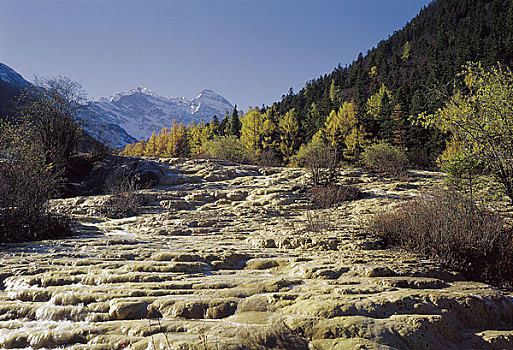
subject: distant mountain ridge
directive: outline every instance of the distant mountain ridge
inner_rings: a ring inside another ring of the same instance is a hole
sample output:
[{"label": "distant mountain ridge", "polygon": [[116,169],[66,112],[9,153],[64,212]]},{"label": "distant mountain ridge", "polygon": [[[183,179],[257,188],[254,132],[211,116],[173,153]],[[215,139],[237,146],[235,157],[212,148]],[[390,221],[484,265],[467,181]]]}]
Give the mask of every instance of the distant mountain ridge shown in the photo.
[{"label": "distant mountain ridge", "polygon": [[[226,98],[208,89],[202,90],[199,95],[190,101],[183,97],[171,97],[161,96],[143,86],[126,91],[116,93],[109,97],[103,98],[89,103],[89,108],[83,112],[83,118],[89,120],[87,130],[93,135],[100,133],[102,138],[112,147],[122,148],[127,144],[150,137],[152,133],[160,130],[165,127],[172,127],[173,119],[188,126],[191,122],[210,121],[215,114],[221,119],[227,110],[231,112],[234,107]],[[25,89],[34,89],[33,85],[7,65],[0,63],[0,117],[5,117],[13,112],[12,100]]]},{"label": "distant mountain ridge", "polygon": [[90,110],[100,121],[111,124],[115,124],[122,128],[130,135],[139,140],[149,138],[154,131],[158,131],[165,127],[171,127],[173,120],[187,125],[193,122],[210,121],[216,115],[221,118],[226,111],[231,112],[234,107],[227,99],[211,90],[203,89],[196,98],[189,100],[183,97],[171,97],[161,96],[144,87],[139,87],[135,89],[117,93],[109,97],[103,98],[90,104]]}]

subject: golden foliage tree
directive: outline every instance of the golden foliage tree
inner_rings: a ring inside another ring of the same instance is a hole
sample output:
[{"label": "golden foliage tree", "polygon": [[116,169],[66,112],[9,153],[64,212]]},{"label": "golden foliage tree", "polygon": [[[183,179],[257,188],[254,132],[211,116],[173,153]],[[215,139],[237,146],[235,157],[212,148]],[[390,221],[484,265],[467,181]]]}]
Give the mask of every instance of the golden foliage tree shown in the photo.
[{"label": "golden foliage tree", "polygon": [[285,160],[288,161],[298,147],[300,143],[299,138],[299,124],[296,116],[295,109],[291,109],[284,115],[279,119],[278,125],[278,129],[280,136],[280,142],[279,146],[280,150],[284,156]]},{"label": "golden foliage tree", "polygon": [[263,135],[263,128],[265,119],[264,115],[260,113],[259,109],[255,107],[254,109],[251,109],[240,119],[242,124],[241,129],[241,141],[248,153],[250,155],[257,159],[261,152],[262,148],[261,142]]},{"label": "golden foliage tree", "polygon": [[212,139],[214,134],[210,125],[203,122],[198,123],[192,122],[187,128],[188,141],[189,145],[189,150],[191,155],[199,155],[207,153],[205,147],[208,140]]}]

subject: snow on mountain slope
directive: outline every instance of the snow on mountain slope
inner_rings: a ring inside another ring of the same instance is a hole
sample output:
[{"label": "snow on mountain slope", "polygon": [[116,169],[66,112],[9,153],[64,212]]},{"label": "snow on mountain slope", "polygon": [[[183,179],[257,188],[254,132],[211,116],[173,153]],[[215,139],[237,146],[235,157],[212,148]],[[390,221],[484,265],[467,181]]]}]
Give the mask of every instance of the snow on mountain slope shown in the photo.
[{"label": "snow on mountain slope", "polygon": [[0,64],[0,80],[1,80],[10,84],[20,89],[29,88],[31,85],[28,81],[24,79],[21,75],[6,65],[1,63]]},{"label": "snow on mountain slope", "polygon": [[[117,93],[107,98],[103,98],[95,102],[91,102],[88,109],[84,111],[82,117],[89,121],[88,125],[92,121],[95,127],[85,127],[88,132],[94,135],[100,130],[103,137],[107,139],[110,146],[121,148],[130,143],[150,137],[153,131],[158,131],[165,127],[171,127],[173,119],[186,125],[194,121],[198,122],[202,120],[206,122],[210,121],[215,114],[221,119],[225,112],[234,110],[232,104],[225,98],[211,90],[204,90],[195,98],[189,101],[185,98],[163,97],[146,88],[139,87],[128,91]],[[0,113],[4,108],[5,100],[14,96],[14,92],[9,95],[6,89],[11,85],[13,90],[22,89],[30,89],[35,88],[19,74],[5,64],[0,63],[0,80],[6,83],[0,91]]]},{"label": "snow on mountain slope", "polygon": [[211,90],[204,90],[195,98],[190,101],[184,98],[166,97],[160,96],[146,88],[139,87],[128,91],[117,93],[107,98],[103,98],[91,104],[90,108],[99,119],[105,123],[118,125],[130,135],[139,140],[149,138],[153,131],[158,131],[165,127],[170,127],[174,118],[178,122],[187,125],[194,121],[198,122],[202,120],[208,122],[216,115],[220,118],[228,111],[233,111],[233,105],[225,98]]}]

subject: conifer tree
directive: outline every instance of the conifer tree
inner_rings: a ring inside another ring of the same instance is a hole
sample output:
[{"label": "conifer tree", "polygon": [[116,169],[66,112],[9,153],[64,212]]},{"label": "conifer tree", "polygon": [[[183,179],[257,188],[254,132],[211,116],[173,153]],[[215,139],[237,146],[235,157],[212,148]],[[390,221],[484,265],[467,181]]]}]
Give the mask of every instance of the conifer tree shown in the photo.
[{"label": "conifer tree", "polygon": [[231,115],[229,122],[229,134],[238,137],[240,137],[241,124],[236,104]]},{"label": "conifer tree", "polygon": [[[354,102],[344,102],[342,106],[339,108],[338,112],[332,111],[328,117],[325,127],[325,133],[328,140],[332,146],[333,146],[341,152],[348,148],[347,141],[348,136],[353,133],[357,134],[357,108]],[[354,140],[355,135],[352,136]],[[354,128],[356,131],[353,131]]]},{"label": "conifer tree", "polygon": [[260,155],[261,149],[261,141],[263,136],[264,116],[260,112],[258,108],[254,108],[249,110],[241,119],[241,141],[244,146],[249,153],[256,159]]},{"label": "conifer tree", "polygon": [[147,156],[151,157],[153,156],[157,156],[157,137],[155,131],[152,134],[152,135],[147,143],[144,151],[144,155]]},{"label": "conifer tree", "polygon": [[324,118],[322,118],[321,114],[318,109],[316,104],[312,103],[309,108],[305,118],[303,120],[302,130],[304,131],[305,141],[311,140],[314,134],[323,126],[324,122]]},{"label": "conifer tree", "polygon": [[283,116],[279,120],[278,126],[280,137],[280,150],[287,162],[300,145],[299,138],[299,124],[295,114],[295,110],[291,109]]},{"label": "conifer tree", "polygon": [[219,124],[219,136],[224,136],[229,134],[230,133],[229,129],[230,119],[230,114],[226,111],[223,118]]}]

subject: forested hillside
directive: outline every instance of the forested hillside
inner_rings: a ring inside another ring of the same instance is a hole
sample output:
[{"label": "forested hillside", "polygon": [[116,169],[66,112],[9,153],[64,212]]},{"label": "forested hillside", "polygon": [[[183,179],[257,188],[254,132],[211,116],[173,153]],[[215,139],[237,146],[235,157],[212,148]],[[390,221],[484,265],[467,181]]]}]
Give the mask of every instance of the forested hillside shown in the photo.
[{"label": "forested hillside", "polygon": [[[500,63],[509,67],[513,62],[513,0],[436,0],[425,8],[403,28],[373,48],[346,67],[339,66],[332,72],[311,81],[295,95],[292,91],[272,106],[252,109],[245,114],[235,113],[241,119],[226,115],[221,123],[199,124],[183,128],[182,136],[188,140],[190,155],[217,154],[211,150],[214,139],[219,138],[218,143],[229,143],[234,151],[245,150],[244,158],[258,161],[262,156],[274,158],[284,164],[290,163],[303,144],[320,140],[336,148],[339,158],[352,162],[358,161],[365,148],[377,142],[384,142],[405,150],[411,165],[418,167],[430,167],[446,146],[445,137],[435,128],[426,128],[412,123],[411,117],[423,112],[432,113],[442,106],[454,92],[466,88],[457,75],[469,61],[482,63],[485,68]],[[132,155],[184,155],[183,147],[178,147],[179,138],[165,135],[160,139],[151,138],[148,147],[144,141],[135,146],[128,147],[124,154]],[[175,154],[169,149],[181,149],[180,153]],[[221,139],[230,135],[232,139]],[[156,141],[161,147],[153,146]]]},{"label": "forested hillside", "polygon": [[[411,125],[407,117],[425,111],[431,112],[441,104],[440,93],[449,92],[453,79],[467,61],[479,61],[488,66],[501,62],[509,67],[513,61],[513,0],[437,0],[426,7],[402,29],[383,41],[365,55],[360,54],[357,60],[347,67],[338,67],[331,73],[311,81],[297,94],[289,94],[271,107],[279,114],[283,114],[294,108],[306,136],[310,137],[319,129],[323,127],[330,112],[353,100],[356,105],[358,121],[371,136],[387,140],[407,147],[413,160],[422,163],[423,157],[429,155],[431,160],[437,155],[443,145],[435,134]],[[368,102],[374,103],[375,108],[371,107]],[[422,154],[427,150],[429,154]]]}]

